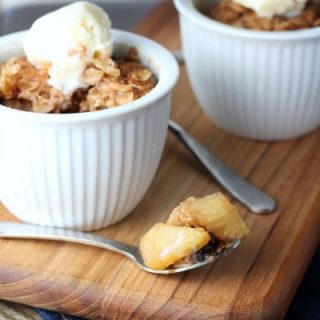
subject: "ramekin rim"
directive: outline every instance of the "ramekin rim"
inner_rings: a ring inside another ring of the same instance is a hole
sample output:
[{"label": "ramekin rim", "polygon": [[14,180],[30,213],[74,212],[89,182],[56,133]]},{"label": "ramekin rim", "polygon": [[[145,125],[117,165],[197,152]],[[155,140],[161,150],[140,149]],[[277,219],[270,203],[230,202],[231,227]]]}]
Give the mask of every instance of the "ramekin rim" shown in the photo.
[{"label": "ramekin rim", "polygon": [[239,28],[216,21],[206,16],[198,10],[196,8],[194,5],[194,0],[174,0],[175,7],[176,7],[179,13],[191,20],[197,24],[202,26],[208,29],[221,32],[229,35],[234,36],[259,40],[276,41],[286,41],[303,40],[318,37],[320,37],[320,27],[310,28],[298,30],[282,31],[261,31]]},{"label": "ramekin rim", "polygon": [[[38,122],[50,123],[81,122],[104,119],[112,119],[136,112],[159,100],[161,98],[173,90],[179,76],[179,67],[177,61],[169,51],[162,45],[146,37],[130,32],[117,29],[112,29],[112,37],[116,39],[121,36],[136,41],[137,45],[142,44],[152,46],[159,54],[165,62],[161,68],[158,81],[155,87],[148,93],[144,96],[132,102],[122,105],[118,107],[109,109],[82,113],[50,114],[25,111],[9,108],[1,104],[0,105],[0,113],[10,115],[19,119],[32,120]],[[17,31],[0,37],[0,42],[5,41],[16,40],[21,41],[27,30]],[[150,58],[156,59],[157,57],[152,56]],[[145,54],[147,52],[142,50]]]}]

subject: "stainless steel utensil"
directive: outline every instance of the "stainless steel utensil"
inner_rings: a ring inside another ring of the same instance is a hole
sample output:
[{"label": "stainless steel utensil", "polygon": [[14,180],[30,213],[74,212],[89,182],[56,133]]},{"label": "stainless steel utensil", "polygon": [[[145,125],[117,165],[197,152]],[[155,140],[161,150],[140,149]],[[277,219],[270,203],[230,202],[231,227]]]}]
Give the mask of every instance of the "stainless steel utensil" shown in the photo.
[{"label": "stainless steel utensil", "polygon": [[171,50],[171,52],[179,64],[184,64],[185,62],[184,57],[182,51],[178,49],[179,50]]},{"label": "stainless steel utensil", "polygon": [[64,241],[98,247],[116,252],[125,256],[130,259],[141,269],[150,273],[163,274],[172,274],[187,271],[201,267],[216,260],[220,257],[225,256],[232,252],[239,244],[241,240],[238,240],[223,247],[222,250],[206,257],[205,261],[170,268],[163,270],[157,270],[147,267],[144,262],[137,246],[127,244],[114,240],[92,234],[64,229],[47,227],[35,225],[4,222],[0,222],[0,238],[23,239],[32,239]]},{"label": "stainless steel utensil", "polygon": [[173,134],[181,140],[202,164],[224,189],[230,193],[233,197],[254,213],[259,214],[266,214],[274,211],[276,207],[275,201],[268,195],[254,186],[231,169],[225,165],[222,161],[218,159],[203,146],[198,142],[178,124],[171,120],[169,120],[169,128]]}]

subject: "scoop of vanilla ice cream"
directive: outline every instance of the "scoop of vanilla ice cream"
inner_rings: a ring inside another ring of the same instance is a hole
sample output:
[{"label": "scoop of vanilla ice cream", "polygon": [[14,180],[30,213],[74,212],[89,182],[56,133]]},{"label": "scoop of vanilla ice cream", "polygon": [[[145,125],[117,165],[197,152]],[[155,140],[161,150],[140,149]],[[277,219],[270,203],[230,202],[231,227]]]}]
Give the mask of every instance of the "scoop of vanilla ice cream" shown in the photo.
[{"label": "scoop of vanilla ice cream", "polygon": [[264,17],[269,18],[278,15],[289,17],[299,15],[305,6],[308,0],[234,0],[234,2],[251,9],[255,11],[259,17]]},{"label": "scoop of vanilla ice cream", "polygon": [[70,94],[77,89],[87,87],[83,80],[83,73],[87,65],[93,62],[94,58],[99,57],[110,57],[112,53],[112,42],[110,30],[111,26],[111,22],[107,14],[100,7],[88,2],[76,2],[43,16],[34,22],[27,34],[24,43],[24,50],[28,60],[38,68],[47,68],[49,75],[49,84],[66,94]]}]

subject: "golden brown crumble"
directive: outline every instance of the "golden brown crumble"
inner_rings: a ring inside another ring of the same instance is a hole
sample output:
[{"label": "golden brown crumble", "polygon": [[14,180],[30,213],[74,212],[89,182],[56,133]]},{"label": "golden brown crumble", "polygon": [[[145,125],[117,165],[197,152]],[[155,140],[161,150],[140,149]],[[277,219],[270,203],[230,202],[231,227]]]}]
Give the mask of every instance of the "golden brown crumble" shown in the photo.
[{"label": "golden brown crumble", "polygon": [[33,65],[29,63],[25,57],[11,59],[0,65],[0,97],[1,103],[10,107],[22,110],[46,113],[62,113],[94,111],[104,109],[116,107],[128,103],[141,97],[148,93],[156,85],[156,80],[151,71],[140,63],[136,50],[131,49],[124,60],[115,61],[106,57],[98,57],[84,72],[84,81],[89,87],[85,89],[78,89],[73,94],[66,96],[60,91],[54,88],[48,84],[48,71],[36,69]]},{"label": "golden brown crumble", "polygon": [[260,17],[252,10],[235,3],[231,0],[222,0],[221,2],[212,6],[208,12],[208,16],[220,22],[228,24],[236,27],[266,31],[282,31],[295,30],[315,27],[320,26],[320,21],[319,6],[310,1],[306,7],[299,16],[289,18],[277,16],[270,18],[264,18]]}]

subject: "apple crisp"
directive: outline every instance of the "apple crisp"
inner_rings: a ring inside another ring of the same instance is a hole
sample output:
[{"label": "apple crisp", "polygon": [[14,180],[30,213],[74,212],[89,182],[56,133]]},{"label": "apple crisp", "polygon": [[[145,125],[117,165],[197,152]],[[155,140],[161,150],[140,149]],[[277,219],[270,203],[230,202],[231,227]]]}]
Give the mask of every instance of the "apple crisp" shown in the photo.
[{"label": "apple crisp", "polygon": [[246,238],[249,234],[249,230],[241,218],[235,206],[221,193],[217,193],[205,197],[199,198],[191,197],[180,203],[171,213],[166,223],[157,223],[141,238],[140,245],[140,250],[145,263],[148,267],[161,270],[173,265],[180,266],[204,261],[213,254],[218,254],[235,241]]},{"label": "apple crisp", "polygon": [[83,78],[87,88],[77,90],[71,94],[67,95],[48,84],[49,76],[47,70],[38,69],[31,64],[25,57],[13,58],[0,65],[0,102],[9,107],[26,111],[30,111],[44,113],[70,113],[94,111],[99,110],[117,107],[135,100],[143,96],[153,89],[156,83],[156,78],[149,69],[140,63],[138,54],[136,50],[132,48],[123,60],[113,60],[110,58],[96,59],[94,64],[88,66],[85,71]]},{"label": "apple crisp", "polygon": [[260,17],[252,10],[244,7],[230,0],[222,0],[222,1],[214,5],[209,9],[208,14],[209,17],[220,22],[241,28],[265,31],[283,31],[296,30],[316,27],[320,26],[320,21],[319,6],[311,0],[307,5],[300,15],[295,17],[290,17],[275,16],[271,18],[264,18]]}]

